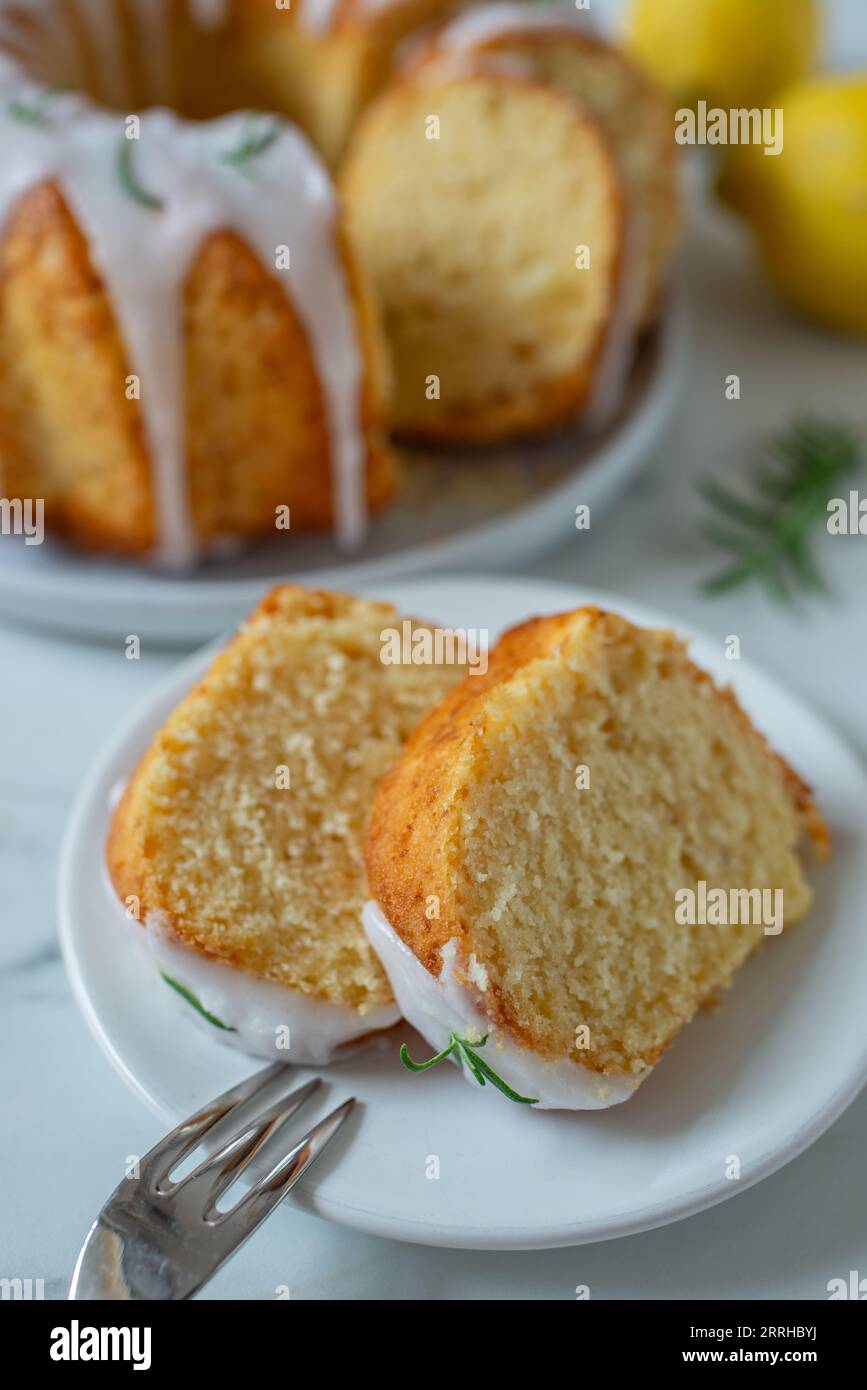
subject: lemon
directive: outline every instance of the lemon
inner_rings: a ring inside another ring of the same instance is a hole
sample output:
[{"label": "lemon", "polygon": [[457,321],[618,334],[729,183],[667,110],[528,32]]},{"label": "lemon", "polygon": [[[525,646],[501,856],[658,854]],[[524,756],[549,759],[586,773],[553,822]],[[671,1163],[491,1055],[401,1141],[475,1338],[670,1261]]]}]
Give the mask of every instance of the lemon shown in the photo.
[{"label": "lemon", "polygon": [[810,67],[816,51],[819,28],[819,8],[815,0],[632,0],[628,16],[627,42],[663,88],[685,105],[704,98],[710,107],[762,106],[781,88],[803,75]]},{"label": "lemon", "polygon": [[783,148],[778,156],[766,156],[760,145],[742,145],[733,150],[719,182],[720,195],[749,221],[757,237],[761,257],[769,275],[785,298],[799,309],[837,327],[867,334],[867,73],[815,78],[792,86],[775,99],[783,111]]}]

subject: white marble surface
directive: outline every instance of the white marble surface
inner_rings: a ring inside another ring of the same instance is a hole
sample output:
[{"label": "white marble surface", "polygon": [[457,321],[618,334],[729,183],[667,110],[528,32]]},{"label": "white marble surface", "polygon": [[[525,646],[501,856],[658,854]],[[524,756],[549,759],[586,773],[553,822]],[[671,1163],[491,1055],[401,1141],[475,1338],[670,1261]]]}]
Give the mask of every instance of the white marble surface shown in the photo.
[{"label": "white marble surface", "polygon": [[[75,788],[106,735],[179,656],[147,649],[138,663],[125,660],[122,645],[80,645],[6,628],[0,632],[0,1084],[4,1131],[0,1147],[0,1277],[44,1278],[48,1297],[63,1297],[78,1245],[127,1154],[140,1154],[159,1137],[157,1122],[126,1089],[97,1049],[72,1002],[57,949],[53,895],[57,847]],[[776,303],[754,267],[739,227],[700,218],[692,229],[684,270],[693,307],[694,337],[688,390],[666,445],[642,482],[536,572],[633,595],[711,633],[740,635],[743,652],[809,700],[842,730],[862,758],[867,754],[867,538],[821,538],[817,550],[834,595],[784,612],[749,590],[710,602],[695,587],[716,561],[696,532],[695,476],[707,470],[723,476],[741,466],[755,438],[799,409],[813,408],[867,423],[867,348],[797,322]],[[571,1299],[577,1284],[589,1285],[592,1298],[823,1298],[828,1279],[867,1268],[867,1207],[863,1195],[867,1126],[867,1092],[811,1150],[765,1183],[698,1217],[642,1236],[570,1250],[512,1255],[431,1250],[365,1237],[287,1210],[276,1215],[214,1281],[204,1296],[221,1299],[273,1298],[279,1285],[291,1285],[293,1299]],[[741,402],[725,401],[722,379],[733,371],[743,378]]]}]

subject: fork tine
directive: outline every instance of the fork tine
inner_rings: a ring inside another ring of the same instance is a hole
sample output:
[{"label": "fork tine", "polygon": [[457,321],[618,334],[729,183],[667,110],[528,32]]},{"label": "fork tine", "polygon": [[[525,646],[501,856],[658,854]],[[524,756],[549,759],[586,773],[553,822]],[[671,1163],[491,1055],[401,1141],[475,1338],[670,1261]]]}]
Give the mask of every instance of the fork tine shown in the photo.
[{"label": "fork tine", "polygon": [[289,1153],[232,1208],[220,1216],[219,1223],[224,1230],[229,1226],[227,1234],[238,1237],[232,1248],[246,1239],[282,1200],[311,1164],[322,1152],[344,1123],[355,1104],[353,1096],[334,1110],[319,1123],[291,1149]]},{"label": "fork tine", "polygon": [[139,1170],[142,1179],[154,1184],[161,1183],[178,1163],[187,1155],[214,1126],[234,1109],[252,1099],[280,1075],[288,1076],[288,1069],[285,1063],[272,1063],[267,1067],[237,1083],[173,1129],[142,1158]]},{"label": "fork tine", "polygon": [[335,1136],[356,1103],[351,1097],[310,1130],[280,1161],[227,1212],[202,1211],[202,1189],[210,1183],[214,1200],[313,1093],[319,1078],[300,1087],[243,1128],[179,1182],[162,1191],[151,1176],[158,1167],[169,1174],[184,1154],[223,1117],[252,1099],[289,1068],[275,1063],[231,1088],[174,1129],[142,1159],[138,1179],[124,1179],[104,1205],[89,1232],[76,1263],[69,1294],[70,1300],[98,1299],[179,1301],[192,1297],[263,1222]]},{"label": "fork tine", "polygon": [[259,1151],[297,1112],[322,1084],[320,1078],[316,1077],[274,1104],[259,1117],[254,1117],[223,1144],[168,1190],[167,1197],[182,1195],[184,1202],[194,1201],[202,1211],[206,1220],[211,1218],[217,1200],[245,1169]]}]

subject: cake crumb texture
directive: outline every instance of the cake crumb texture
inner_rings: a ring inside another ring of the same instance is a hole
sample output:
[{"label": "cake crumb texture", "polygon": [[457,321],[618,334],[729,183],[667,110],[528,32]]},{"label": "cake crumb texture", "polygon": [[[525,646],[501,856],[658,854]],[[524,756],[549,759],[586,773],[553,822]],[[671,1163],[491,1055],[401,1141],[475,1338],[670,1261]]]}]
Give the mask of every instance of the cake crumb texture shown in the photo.
[{"label": "cake crumb texture", "polygon": [[[425,719],[377,793],[366,852],[371,889],[396,931],[433,974],[439,974],[443,944],[456,937],[466,983],[486,982],[483,999],[491,1023],[544,1057],[568,1057],[603,1074],[639,1073],[652,1064],[704,1001],[725,985],[763,938],[763,923],[679,923],[675,917],[675,894],[704,880],[711,887],[782,889],[787,927],[806,912],[811,897],[798,850],[805,832],[825,854],[829,835],[805,785],[768,746],[734,699],[689,660],[684,644],[668,631],[642,630],[611,613],[589,608],[528,622],[506,634],[492,654],[487,675],[466,679]],[[576,1049],[576,1028],[589,1028],[590,1047]],[[431,894],[439,901],[439,916],[424,914]]]},{"label": "cake crumb texture", "polygon": [[362,931],[360,916],[367,889],[363,856],[364,834],[374,789],[418,721],[463,673],[460,667],[385,665],[380,661],[380,632],[401,620],[389,605],[287,585],[272,591],[162,727],[135,773],[115,813],[108,846],[109,869],[120,899],[139,898],[142,921],[154,912],[186,944],[224,962],[309,995],[365,1009],[392,1001],[388,982]]}]

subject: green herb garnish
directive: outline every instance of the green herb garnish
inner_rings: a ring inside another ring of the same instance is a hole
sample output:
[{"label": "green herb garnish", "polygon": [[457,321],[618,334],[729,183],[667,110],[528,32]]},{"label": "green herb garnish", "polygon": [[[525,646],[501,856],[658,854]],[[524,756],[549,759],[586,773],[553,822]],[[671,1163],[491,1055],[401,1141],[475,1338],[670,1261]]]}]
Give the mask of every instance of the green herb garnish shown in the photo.
[{"label": "green herb garnish", "polygon": [[715,595],[748,582],[759,581],[776,600],[790,600],[792,585],[817,592],[826,588],[811,551],[810,535],[820,523],[827,523],[828,503],[846,476],[858,468],[862,460],[860,440],[852,428],[819,419],[801,419],[769,442],[764,463],[754,473],[751,496],[735,492],[711,478],[700,484],[700,492],[718,515],[702,525],[703,532],[712,542],[733,556],[732,564],[702,585],[706,592]]},{"label": "green herb garnish", "polygon": [[223,1031],[236,1032],[236,1029],[225,1024],[215,1016],[205,1009],[200,1000],[186,987],[160,969],[161,978],[172,988],[204,1018],[213,1026]]},{"label": "green herb garnish", "polygon": [[33,126],[43,126],[47,124],[48,120],[50,104],[55,97],[69,90],[68,84],[59,84],[46,87],[32,100],[22,100],[18,98],[12,98],[7,103],[8,114],[21,123]]},{"label": "green herb garnish", "polygon": [[279,128],[272,124],[262,127],[252,121],[247,124],[246,131],[242,131],[238,144],[221,156],[222,161],[229,164],[246,173],[249,164],[268,149],[279,136]]},{"label": "green herb garnish", "polygon": [[162,210],[164,206],[164,200],[158,196],[149,192],[138,181],[132,165],[132,147],[134,142],[124,134],[120,138],[117,155],[117,173],[120,181],[125,190],[130,196],[143,205],[154,210]]},{"label": "green herb garnish", "polygon": [[538,1103],[538,1099],[531,1099],[520,1095],[510,1088],[477,1054],[476,1050],[484,1046],[488,1039],[488,1034],[478,1042],[472,1043],[451,1032],[449,1044],[435,1056],[423,1063],[416,1063],[409,1056],[406,1043],[402,1044],[400,1050],[400,1058],[404,1066],[411,1072],[424,1072],[455,1053],[461,1065],[466,1065],[481,1087],[489,1082],[509,1099],[517,1103],[530,1105]]}]

